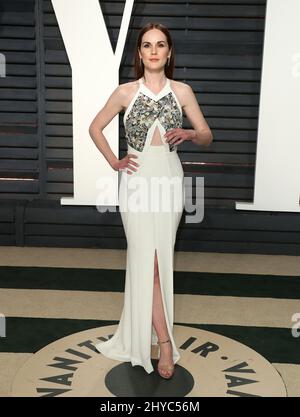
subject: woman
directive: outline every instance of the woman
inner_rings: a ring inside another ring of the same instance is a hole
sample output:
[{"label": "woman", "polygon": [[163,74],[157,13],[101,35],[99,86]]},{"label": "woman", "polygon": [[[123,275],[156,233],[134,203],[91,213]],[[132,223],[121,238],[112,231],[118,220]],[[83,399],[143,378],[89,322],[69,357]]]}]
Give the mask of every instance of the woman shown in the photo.
[{"label": "woman", "polygon": [[[132,366],[141,365],[149,374],[154,370],[151,361],[151,345],[159,343],[159,354],[158,371],[163,378],[170,379],[174,372],[174,365],[180,358],[172,333],[173,325],[173,255],[177,229],[184,208],[183,171],[177,152],[177,146],[188,140],[198,145],[208,146],[212,140],[212,133],[204,118],[192,89],[188,84],[172,80],[174,65],[174,49],[168,29],[160,24],[148,23],[139,33],[135,55],[135,68],[136,80],[118,86],[91,124],[89,132],[97,147],[103,154],[114,170],[122,171],[119,192],[119,206],[127,241],[127,253],[124,306],[118,327],[112,338],[96,345],[96,349],[109,358],[122,361],[130,361]],[[127,155],[120,160],[114,155],[102,132],[106,125],[122,110],[124,110],[124,124],[127,142]],[[182,129],[182,108],[194,128],[195,129]],[[162,193],[153,187],[154,180],[165,180]],[[163,201],[171,204],[163,210],[156,205]],[[173,201],[177,208],[171,207]],[[173,186],[177,179],[177,188]],[[138,194],[135,188],[139,185]]]}]

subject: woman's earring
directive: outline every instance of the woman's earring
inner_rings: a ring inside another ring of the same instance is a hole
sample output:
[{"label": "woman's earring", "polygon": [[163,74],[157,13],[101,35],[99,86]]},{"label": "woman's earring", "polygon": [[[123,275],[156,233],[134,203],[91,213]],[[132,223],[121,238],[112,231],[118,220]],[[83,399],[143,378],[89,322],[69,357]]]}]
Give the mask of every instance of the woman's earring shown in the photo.
[{"label": "woman's earring", "polygon": [[170,58],[169,56],[168,59],[167,66],[169,66]]},{"label": "woman's earring", "polygon": [[142,68],[142,59],[140,57],[140,65]]}]

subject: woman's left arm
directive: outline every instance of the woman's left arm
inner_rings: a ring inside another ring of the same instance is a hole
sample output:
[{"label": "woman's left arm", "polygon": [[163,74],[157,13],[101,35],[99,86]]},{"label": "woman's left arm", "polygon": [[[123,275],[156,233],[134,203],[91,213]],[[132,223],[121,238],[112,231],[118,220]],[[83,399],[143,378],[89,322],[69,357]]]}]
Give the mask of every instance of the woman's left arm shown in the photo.
[{"label": "woman's left arm", "polygon": [[171,143],[179,144],[186,140],[190,140],[194,143],[198,145],[209,146],[213,140],[213,136],[211,130],[208,125],[205,119],[198,103],[195,95],[189,84],[181,83],[180,97],[182,102],[182,107],[187,117],[194,129],[179,129],[181,128],[173,129],[165,134],[166,140]]}]

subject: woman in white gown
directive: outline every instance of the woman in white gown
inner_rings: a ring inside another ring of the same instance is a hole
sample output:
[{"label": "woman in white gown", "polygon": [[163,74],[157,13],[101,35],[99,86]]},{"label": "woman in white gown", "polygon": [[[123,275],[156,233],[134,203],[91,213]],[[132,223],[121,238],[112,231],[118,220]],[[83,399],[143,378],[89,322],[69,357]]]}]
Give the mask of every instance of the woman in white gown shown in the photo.
[{"label": "woman in white gown", "polygon": [[[140,30],[135,56],[135,69],[137,81],[119,85],[90,125],[90,134],[96,145],[114,169],[122,172],[119,190],[119,207],[127,241],[127,251],[124,306],[118,327],[112,338],[95,346],[98,351],[112,359],[131,362],[132,366],[141,365],[149,374],[154,370],[151,361],[151,345],[159,343],[159,355],[158,372],[164,378],[168,379],[174,374],[174,365],[181,358],[173,336],[173,257],[177,230],[183,211],[185,198],[183,169],[177,153],[177,146],[188,139],[199,145],[208,146],[212,140],[212,134],[204,118],[191,87],[186,84],[172,80],[174,65],[174,49],[168,29],[160,24],[149,23]],[[119,161],[111,150],[102,132],[110,120],[121,110],[125,110],[124,119],[125,134],[127,141],[127,155]],[[195,129],[182,129],[182,110],[182,108]]]}]

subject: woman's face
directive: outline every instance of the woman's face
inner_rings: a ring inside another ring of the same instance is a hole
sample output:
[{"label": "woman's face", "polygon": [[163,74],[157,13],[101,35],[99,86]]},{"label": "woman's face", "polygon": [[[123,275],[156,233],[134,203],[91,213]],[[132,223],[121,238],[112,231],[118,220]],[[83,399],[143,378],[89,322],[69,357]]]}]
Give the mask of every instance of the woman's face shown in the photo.
[{"label": "woman's face", "polygon": [[[159,69],[162,67],[164,67],[167,62],[168,57],[170,57],[171,53],[168,44],[167,39],[164,33],[157,29],[151,29],[144,34],[142,38],[140,49],[140,59],[141,57],[145,68],[152,69]],[[157,58],[157,60],[150,60],[153,58]]]}]

